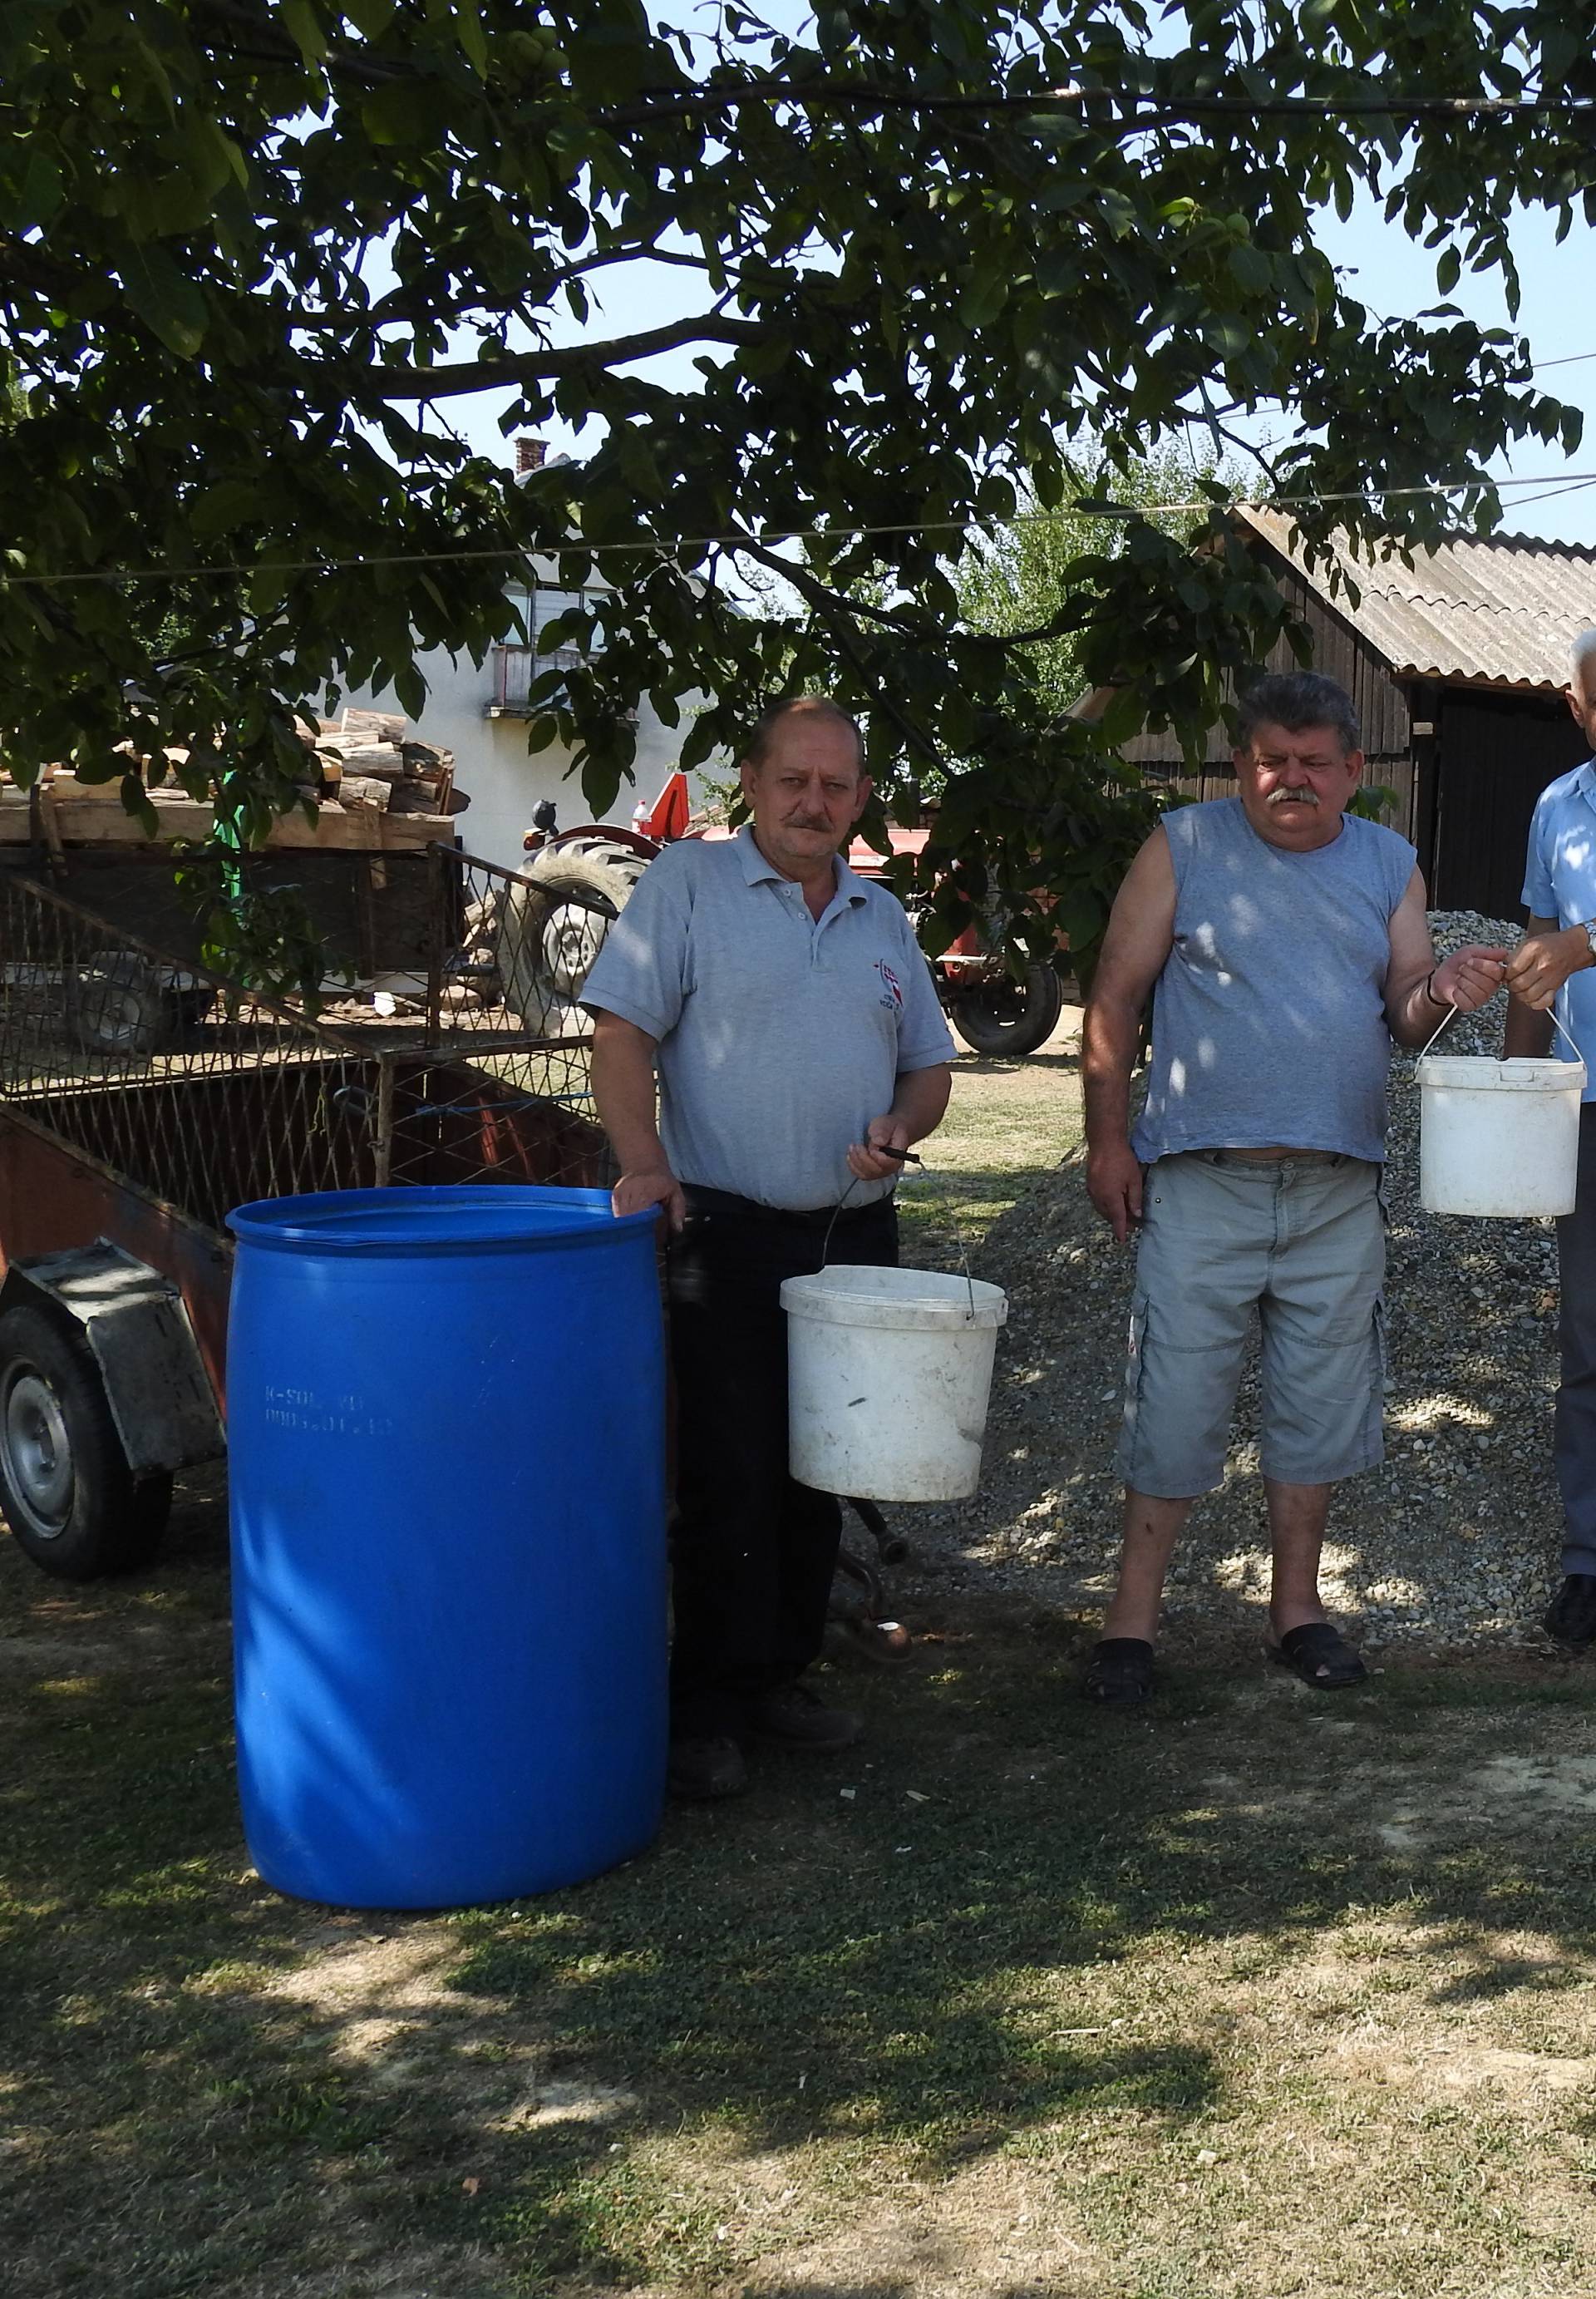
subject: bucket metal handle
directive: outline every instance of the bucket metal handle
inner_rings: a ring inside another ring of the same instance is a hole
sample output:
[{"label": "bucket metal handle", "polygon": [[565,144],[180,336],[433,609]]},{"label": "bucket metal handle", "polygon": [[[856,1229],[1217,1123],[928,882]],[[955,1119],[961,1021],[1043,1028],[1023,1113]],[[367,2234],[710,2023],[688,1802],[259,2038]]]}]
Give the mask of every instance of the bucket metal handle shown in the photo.
[{"label": "bucket metal handle", "polygon": [[[978,1313],[967,1246],[961,1228],[952,1213],[944,1209],[947,1220],[955,1238],[969,1296],[968,1321],[973,1322]],[[857,1176],[851,1180],[833,1209],[823,1237],[821,1256],[822,1271],[827,1266],[831,1237],[838,1219],[857,1183]],[[923,1170],[924,1160],[909,1152],[889,1153],[898,1155]],[[897,1183],[890,1195],[897,1196]]]},{"label": "bucket metal handle", "polygon": [[[1447,1010],[1431,1037],[1426,1043],[1417,1059],[1421,1061],[1427,1056],[1443,1033],[1460,1009],[1449,1000]],[[1561,1033],[1571,1050],[1575,1060],[1583,1063],[1584,1058],[1581,1050],[1558,1016],[1553,1008],[1548,1008],[1550,1016],[1555,1028]]]}]

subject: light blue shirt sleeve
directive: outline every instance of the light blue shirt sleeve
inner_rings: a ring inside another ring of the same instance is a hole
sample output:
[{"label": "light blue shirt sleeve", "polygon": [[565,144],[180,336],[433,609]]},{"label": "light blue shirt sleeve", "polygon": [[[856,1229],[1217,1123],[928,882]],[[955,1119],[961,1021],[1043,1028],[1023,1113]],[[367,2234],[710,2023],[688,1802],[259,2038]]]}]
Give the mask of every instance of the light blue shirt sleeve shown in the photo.
[{"label": "light blue shirt sleeve", "polygon": [[676,1026],[690,986],[690,932],[692,903],[684,869],[674,866],[668,852],[644,871],[625,905],[608,932],[582,989],[581,1004],[589,1010],[611,1012],[660,1041]]},{"label": "light blue shirt sleeve", "polygon": [[1526,876],[1521,899],[1532,916],[1554,918],[1559,914],[1546,851],[1547,809],[1544,796],[1535,803],[1527,843]]},{"label": "light blue shirt sleeve", "polygon": [[941,1010],[931,973],[906,914],[902,914],[904,1008],[898,1033],[897,1071],[901,1074],[954,1061],[957,1052]]}]

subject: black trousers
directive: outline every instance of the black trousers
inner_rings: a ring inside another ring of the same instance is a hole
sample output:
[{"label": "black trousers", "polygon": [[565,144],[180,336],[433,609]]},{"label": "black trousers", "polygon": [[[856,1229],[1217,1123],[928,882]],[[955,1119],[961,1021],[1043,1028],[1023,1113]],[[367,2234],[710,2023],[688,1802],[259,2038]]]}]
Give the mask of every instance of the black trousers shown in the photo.
[{"label": "black trousers", "polygon": [[1596,1574],[1596,1103],[1582,1108],[1575,1212],[1558,1221],[1560,1285],[1561,1382],[1557,1396],[1554,1425],[1554,1458],[1567,1517],[1561,1568],[1564,1573]]},{"label": "black trousers", "polygon": [[[687,1224],[669,1251],[670,1345],[676,1390],[678,1513],[674,1551],[673,1719],[677,1732],[693,1735],[737,1731],[751,1701],[798,1675],[819,1654],[841,1532],[838,1498],[798,1483],[788,1473],[787,1335],[779,1294],[783,1279],[819,1270],[830,1213],[781,1214],[723,1193],[689,1187]],[[832,1263],[894,1266],[897,1259],[897,1216],[889,1198],[838,1215],[826,1257]]]}]

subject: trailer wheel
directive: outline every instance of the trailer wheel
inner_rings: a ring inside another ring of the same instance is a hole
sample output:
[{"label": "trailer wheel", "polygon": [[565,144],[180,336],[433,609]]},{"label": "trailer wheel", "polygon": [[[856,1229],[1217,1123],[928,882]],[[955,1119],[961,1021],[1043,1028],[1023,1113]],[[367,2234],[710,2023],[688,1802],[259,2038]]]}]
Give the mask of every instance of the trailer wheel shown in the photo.
[{"label": "trailer wheel", "polygon": [[1063,1008],[1063,984],[1057,974],[1046,963],[1028,966],[1022,984],[1006,980],[959,994],[952,1002],[952,1016],[957,1028],[976,1052],[984,1056],[1019,1058],[1036,1050],[1052,1035]]},{"label": "trailer wheel", "polygon": [[159,1547],[171,1504],[171,1477],[163,1472],[136,1481],[128,1467],[92,1353],[55,1319],[32,1307],[16,1307],[0,1315],[0,1507],[20,1548],[36,1564],[59,1579],[83,1581],[136,1568],[151,1560]]},{"label": "trailer wheel", "polygon": [[68,971],[65,985],[66,1018],[73,1037],[87,1050],[113,1057],[163,1051],[181,1043],[209,1009],[212,993],[205,985],[182,985],[133,952],[112,950]]}]

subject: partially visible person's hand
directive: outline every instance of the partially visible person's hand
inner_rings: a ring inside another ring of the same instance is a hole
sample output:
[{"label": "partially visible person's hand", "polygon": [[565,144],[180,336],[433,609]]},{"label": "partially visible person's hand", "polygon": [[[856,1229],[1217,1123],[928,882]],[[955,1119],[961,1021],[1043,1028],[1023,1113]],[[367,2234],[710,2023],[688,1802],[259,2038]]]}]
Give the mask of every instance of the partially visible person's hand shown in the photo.
[{"label": "partially visible person's hand", "polygon": [[668,1168],[660,1168],[623,1174],[612,1190],[612,1212],[617,1217],[643,1211],[653,1206],[662,1208],[667,1214],[672,1232],[681,1232],[686,1217],[686,1203],[682,1186]]},{"label": "partially visible person's hand", "polygon": [[902,1158],[880,1155],[882,1149],[904,1151],[911,1146],[908,1125],[888,1113],[871,1121],[866,1130],[864,1141],[849,1145],[846,1159],[851,1174],[859,1181],[875,1181],[897,1175],[904,1169]]},{"label": "partially visible person's hand", "polygon": [[1128,1140],[1088,1151],[1087,1168],[1087,1191],[1096,1210],[1111,1225],[1117,1241],[1123,1243],[1132,1228],[1140,1223],[1143,1208],[1143,1168]]},{"label": "partially visible person's hand", "polygon": [[1588,937],[1582,925],[1526,938],[1507,960],[1506,979],[1510,993],[1534,1010],[1550,1010],[1562,984],[1575,973],[1592,963]]},{"label": "partially visible person's hand", "polygon": [[1508,952],[1505,948],[1470,944],[1458,950],[1435,969],[1431,988],[1434,998],[1467,1014],[1486,1004],[1501,985]]}]

